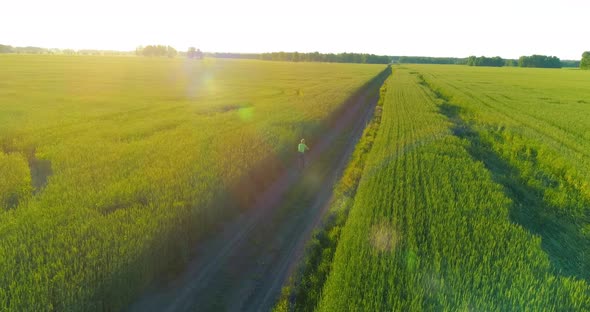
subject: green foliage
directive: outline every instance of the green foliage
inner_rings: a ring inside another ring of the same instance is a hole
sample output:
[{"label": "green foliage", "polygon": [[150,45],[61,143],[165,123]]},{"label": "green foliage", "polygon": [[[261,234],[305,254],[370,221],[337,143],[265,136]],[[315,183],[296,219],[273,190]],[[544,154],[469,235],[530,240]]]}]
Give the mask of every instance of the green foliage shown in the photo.
[{"label": "green foliage", "polygon": [[562,67],[560,59],[554,56],[536,55],[530,56],[521,56],[518,61],[519,67],[526,67],[547,68],[560,68]]},{"label": "green foliage", "polygon": [[580,67],[580,60],[561,60],[561,66],[564,67],[576,68]]},{"label": "green foliage", "polygon": [[590,69],[590,51],[587,51],[582,54],[582,58],[580,62],[580,68],[583,69],[587,70]]},{"label": "green foliage", "polygon": [[170,46],[158,45],[147,45],[149,46],[142,47],[138,47],[136,50],[136,55],[149,56],[149,57],[158,56],[162,57],[165,56],[170,57],[174,57],[179,53],[174,48]]},{"label": "green foliage", "polygon": [[467,60],[466,58],[439,57],[432,57],[410,56],[394,56],[392,60],[393,63],[406,64],[466,64]]},{"label": "green foliage", "polygon": [[216,52],[212,53],[205,53],[206,56],[218,58],[253,59],[259,59],[277,61],[322,62],[349,63],[363,63],[386,64],[392,63],[409,64],[466,64],[467,58],[437,57],[401,56],[388,56],[380,55],[351,53],[327,54],[323,54],[318,52],[308,53],[303,53],[297,52],[298,57],[294,57],[295,54],[291,52],[275,52],[259,54],[251,53],[221,53]]},{"label": "green foliage", "polygon": [[27,160],[19,154],[14,153],[8,154],[0,153],[0,170],[1,176],[0,183],[0,211],[14,208],[31,196],[32,189],[31,180],[31,176]]},{"label": "green foliage", "polygon": [[0,45],[0,53],[13,53],[34,54],[48,54],[52,53],[51,49],[49,49],[38,47],[29,46],[25,47],[13,47],[9,45]]},{"label": "green foliage", "polygon": [[[513,129],[525,136],[529,145],[544,137],[531,137],[536,131],[553,130],[553,125],[534,118],[557,108],[546,105],[540,111],[538,101],[533,105],[506,105],[502,103],[520,103],[531,95],[531,88],[536,86],[535,92],[553,94],[566,91],[571,98],[589,90],[575,88],[584,81],[578,73],[535,72],[509,68],[499,74],[498,69],[416,65],[409,69],[396,69],[387,88],[381,126],[368,158],[350,213],[341,234],[319,307],[319,311],[418,311],[463,310],[486,311],[546,310],[555,311],[590,309],[590,289],[586,275],[570,276],[577,271],[561,271],[556,267],[554,255],[548,251],[547,237],[514,220],[520,204],[545,200],[544,196],[522,199],[506,186],[518,186],[527,191],[534,189],[521,184],[528,175],[515,171],[516,178],[504,183],[500,163],[515,168],[525,168],[505,159],[498,145],[490,143],[494,133],[482,132],[483,125],[496,120],[495,129]],[[531,148],[523,150],[519,145],[509,142],[500,146],[520,151],[513,158],[542,160],[547,166],[557,160]],[[543,142],[553,148],[574,148],[581,141],[557,141],[561,134],[557,132]],[[579,175],[569,177],[573,183],[585,183],[589,167],[585,168]],[[560,243],[569,245],[579,237],[552,237]],[[562,211],[580,216],[578,208],[564,205]],[[556,125],[567,116],[547,115]],[[553,214],[553,216],[572,226],[571,218]],[[564,75],[565,81],[549,86],[557,80],[554,75]],[[583,259],[568,259],[578,265],[583,265]],[[563,177],[574,174],[573,170],[565,169]],[[512,88],[503,88],[503,84],[511,84]],[[588,190],[586,184],[577,191]],[[563,162],[552,168],[562,168]],[[586,158],[580,154],[576,161]],[[571,187],[561,194],[569,194]],[[530,88],[518,91],[520,86]]]},{"label": "green foliage", "polygon": [[474,56],[470,56],[467,61],[467,65],[470,66],[484,66],[497,67],[501,67],[505,65],[507,61],[498,56],[489,58],[484,56],[478,57]]},{"label": "green foliage", "polygon": [[14,171],[4,189],[21,190],[29,174],[35,177],[29,155],[51,164],[51,172],[46,185],[33,195],[29,186],[16,207],[0,214],[0,311],[68,311],[121,310],[149,285],[181,270],[190,257],[196,241],[206,236],[213,226],[246,207],[256,191],[272,181],[281,168],[291,162],[296,144],[301,137],[313,141],[329,118],[347,98],[383,70],[383,66],[335,64],[301,64],[209,59],[199,62],[164,58],[79,57],[4,55],[0,57],[2,81],[0,93],[0,145],[4,151],[0,163]]},{"label": "green foliage", "polygon": [[12,46],[8,45],[4,45],[0,44],[0,53],[12,53],[14,52],[14,48]]},{"label": "green foliage", "polygon": [[133,52],[124,51],[106,50],[100,50],[82,49],[77,51],[70,49],[58,49],[54,48],[50,49],[46,48],[36,47],[29,46],[25,47],[15,47],[8,45],[4,45],[0,44],[0,54],[6,53],[29,54],[53,54],[72,55],[76,54],[81,55],[132,55]]},{"label": "green foliage", "polygon": [[513,67],[519,66],[518,65],[518,61],[516,60],[510,59],[506,59],[505,62],[504,66]]},{"label": "green foliage", "polygon": [[259,58],[263,60],[281,61],[304,62],[323,62],[346,63],[380,64],[387,64],[391,63],[391,57],[385,55],[381,56],[372,54],[346,53],[332,54],[334,53],[322,54],[318,52],[309,53],[291,52],[273,52],[271,53],[263,53],[259,55]]}]

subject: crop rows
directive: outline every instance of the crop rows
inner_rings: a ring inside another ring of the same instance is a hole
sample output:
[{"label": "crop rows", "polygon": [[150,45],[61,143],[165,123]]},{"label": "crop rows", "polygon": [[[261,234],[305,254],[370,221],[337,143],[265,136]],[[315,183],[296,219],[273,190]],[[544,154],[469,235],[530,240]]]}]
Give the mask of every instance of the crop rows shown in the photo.
[{"label": "crop rows", "polygon": [[380,129],[370,153],[349,215],[338,243],[331,270],[318,307],[319,311],[367,311],[474,310],[478,311],[549,310],[590,310],[590,288],[586,281],[557,272],[544,248],[542,238],[512,220],[513,199],[491,170],[490,164],[475,157],[479,152],[475,134],[459,134],[473,132],[452,112],[454,107],[439,94],[433,92],[417,71],[397,68],[389,81]]},{"label": "crop rows", "polygon": [[[590,75],[585,71],[526,70],[522,72],[499,72],[483,70],[478,74],[467,72],[459,74],[464,78],[458,81],[455,69],[442,67],[426,70],[424,76],[432,88],[458,108],[456,117],[461,119],[464,127],[470,128],[478,136],[467,138],[488,149],[488,154],[475,151],[475,157],[483,161],[490,170],[496,173],[496,180],[503,185],[515,203],[512,209],[512,220],[543,238],[543,248],[549,255],[556,270],[563,274],[590,280],[590,207],[590,120],[589,116],[590,90],[586,85]],[[489,86],[485,81],[493,81],[494,87]]]},{"label": "crop rows", "polygon": [[190,257],[195,243],[224,218],[247,206],[258,189],[269,183],[279,170],[290,163],[296,143],[303,135],[313,144],[314,137],[348,97],[383,70],[383,66],[328,64],[300,64],[211,60],[193,62],[177,59],[148,59],[100,57],[20,56],[0,56],[2,82],[0,89],[0,206],[0,311],[61,311],[120,310],[148,286],[178,272]]}]

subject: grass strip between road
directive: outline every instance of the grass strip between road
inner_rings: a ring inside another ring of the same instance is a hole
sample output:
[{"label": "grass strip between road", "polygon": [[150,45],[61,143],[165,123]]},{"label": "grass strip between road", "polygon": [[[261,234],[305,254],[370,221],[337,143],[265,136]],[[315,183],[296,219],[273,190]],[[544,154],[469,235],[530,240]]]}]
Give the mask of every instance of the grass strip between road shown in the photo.
[{"label": "grass strip between road", "polygon": [[303,258],[282,290],[281,295],[273,311],[290,311],[295,309],[299,311],[314,311],[321,298],[322,289],[330,271],[332,261],[341,232],[342,228],[346,222],[350,209],[353,205],[355,193],[361,178],[366,159],[376,137],[380,125],[383,105],[387,82],[384,82],[380,89],[380,96],[372,118],[370,122],[365,129],[361,138],[356,146],[351,159],[341,178],[335,186],[329,210],[323,218],[321,224],[314,232],[311,239],[307,244]]}]

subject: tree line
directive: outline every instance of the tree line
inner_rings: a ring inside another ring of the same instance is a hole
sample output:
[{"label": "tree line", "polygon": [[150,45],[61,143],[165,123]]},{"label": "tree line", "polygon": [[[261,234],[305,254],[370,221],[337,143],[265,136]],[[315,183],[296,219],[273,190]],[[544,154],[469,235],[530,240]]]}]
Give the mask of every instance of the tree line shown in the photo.
[{"label": "tree line", "polygon": [[590,70],[590,51],[587,51],[582,54],[582,58],[580,62],[580,69],[589,70]]},{"label": "tree line", "polygon": [[467,64],[465,65],[472,66],[485,66],[498,67],[507,66],[506,61],[508,60],[505,60],[498,56],[494,57],[487,57],[483,56],[479,57],[474,56],[470,56],[467,60]]},{"label": "tree line", "polygon": [[562,67],[560,59],[554,56],[536,55],[530,56],[521,56],[518,61],[518,67],[526,67],[547,68],[560,68]]},{"label": "tree line", "polygon": [[324,53],[314,52],[310,53],[292,52],[274,52],[270,53],[263,53],[259,55],[259,59],[264,60],[280,61],[303,62],[320,62],[343,63],[353,63],[376,64],[387,64],[391,63],[391,57],[386,55],[381,55],[358,53],[340,53],[336,54],[332,53]]},{"label": "tree line", "polygon": [[319,62],[342,63],[353,63],[376,64],[389,64],[392,60],[392,56],[357,53],[340,53],[336,54],[332,53],[325,53],[313,52],[309,53],[297,52],[282,52],[256,53],[231,53],[209,52],[203,54],[208,57],[221,58],[246,59],[254,59],[270,61],[304,62]]},{"label": "tree line", "polygon": [[51,54],[52,49],[48,49],[37,47],[30,46],[24,47],[15,47],[8,45],[1,45],[0,43],[0,53],[17,53],[38,54]]},{"label": "tree line", "polygon": [[521,56],[518,60],[512,59],[504,59],[498,56],[494,57],[490,57],[480,56],[482,57],[471,56],[467,58],[466,65],[473,66],[489,66],[493,67],[512,66],[524,67],[547,68],[577,67],[582,66],[581,61],[571,60],[560,60],[557,56],[534,55],[529,56]]},{"label": "tree line", "polygon": [[403,56],[393,56],[369,54],[351,53],[341,53],[337,54],[331,53],[326,54],[317,52],[308,53],[292,52],[274,52],[258,54],[259,53],[231,53],[207,52],[203,54],[208,57],[219,58],[248,59],[256,59],[276,61],[311,62],[325,62],[348,63],[386,64],[392,63],[405,64],[466,64],[467,58],[440,57]]},{"label": "tree line", "polygon": [[37,54],[60,55],[132,55],[134,52],[126,51],[107,50],[85,49],[76,50],[72,49],[45,48],[32,46],[20,47],[16,47],[8,45],[4,45],[0,44],[0,54],[12,53],[13,54]]},{"label": "tree line", "polygon": [[139,56],[158,57],[156,56],[163,57],[165,56],[170,57],[174,57],[178,55],[178,53],[176,49],[170,46],[160,45],[148,45],[144,47],[142,46],[137,47],[135,53],[135,54]]},{"label": "tree line", "polygon": [[50,49],[32,46],[22,47],[16,47],[0,44],[0,53],[45,54],[80,55],[132,55],[154,57],[173,57],[180,56],[195,59],[201,59],[205,57],[221,58],[254,59],[276,61],[307,62],[361,63],[370,64],[388,64],[392,63],[403,64],[451,64],[458,65],[499,67],[508,66],[549,68],[576,67],[583,69],[590,69],[590,51],[584,52],[581,60],[561,60],[554,56],[536,55],[522,56],[518,59],[504,59],[500,57],[470,56],[466,58],[446,57],[402,56],[393,56],[357,53],[324,53],[314,52],[310,53],[292,52],[246,53],[234,53],[204,52],[191,46],[187,52],[180,52],[171,46],[163,45],[150,45],[137,47],[135,51],[124,51],[85,49],[80,50],[66,49]]},{"label": "tree line", "polygon": [[446,57],[436,57],[414,56],[392,56],[392,63],[407,64],[449,64],[462,65],[466,64],[466,58]]}]

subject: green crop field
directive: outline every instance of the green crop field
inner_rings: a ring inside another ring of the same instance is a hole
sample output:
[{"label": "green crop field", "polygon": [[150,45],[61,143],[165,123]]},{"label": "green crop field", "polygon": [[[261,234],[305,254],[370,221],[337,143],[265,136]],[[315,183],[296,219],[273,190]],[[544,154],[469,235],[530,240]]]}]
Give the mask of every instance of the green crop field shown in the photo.
[{"label": "green crop field", "polygon": [[[590,247],[590,84],[590,74],[584,71],[554,70],[495,71],[490,69],[472,73],[455,71],[451,68],[426,71],[423,78],[439,96],[447,101],[443,110],[454,124],[456,134],[472,143],[471,151],[475,159],[484,162],[490,171],[494,173],[496,182],[504,186],[515,207],[511,211],[511,220],[542,238],[542,246],[550,258],[554,269],[567,276],[573,276],[590,281]],[[472,96],[479,93],[477,99]]]},{"label": "green crop field", "polygon": [[[427,65],[396,66],[392,76],[386,83],[380,126],[367,158],[349,214],[341,229],[332,227],[324,240],[332,240],[323,251],[316,251],[310,259],[324,258],[317,269],[304,268],[310,275],[303,278],[294,294],[305,292],[308,286],[319,299],[295,299],[294,310],[347,311],[519,311],[589,311],[590,304],[590,73],[576,70],[558,70]],[[283,300],[276,310],[282,310],[290,304]],[[335,249],[333,259],[329,254]]]},{"label": "green crop field", "polygon": [[[120,310],[157,278],[179,268],[188,260],[195,241],[204,236],[211,227],[247,204],[256,191],[264,188],[280,169],[291,161],[298,139],[303,136],[312,142],[341,104],[385,68],[381,65],[292,63],[206,59],[202,62],[179,59],[120,57],[11,56],[0,56],[0,272],[0,311],[35,311]],[[262,162],[265,166],[265,175],[254,175]]]}]

